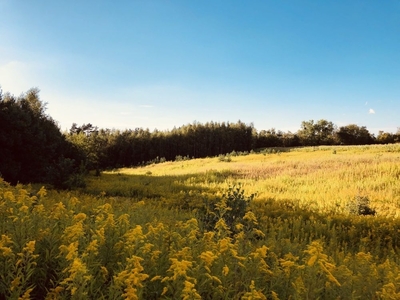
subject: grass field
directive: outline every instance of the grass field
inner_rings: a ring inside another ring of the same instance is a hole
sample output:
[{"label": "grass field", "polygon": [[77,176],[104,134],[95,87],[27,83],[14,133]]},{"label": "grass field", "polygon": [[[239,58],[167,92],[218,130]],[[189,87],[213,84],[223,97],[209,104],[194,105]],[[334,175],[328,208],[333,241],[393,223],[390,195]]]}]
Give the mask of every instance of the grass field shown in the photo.
[{"label": "grass field", "polygon": [[103,191],[111,195],[121,194],[127,196],[138,194],[144,197],[160,195],[161,198],[171,194],[208,191],[211,196],[220,193],[230,185],[240,182],[247,193],[257,193],[257,201],[274,200],[283,200],[292,202],[296,205],[324,213],[339,212],[345,213],[349,202],[353,201],[355,197],[360,196],[368,197],[379,216],[400,217],[400,187],[398,183],[400,178],[400,145],[385,146],[323,147],[294,149],[286,152],[280,151],[270,154],[254,154],[232,157],[230,162],[221,162],[218,158],[190,160],[181,162],[170,162],[133,169],[122,169],[112,172],[105,173],[102,177],[92,180],[88,187],[91,192],[99,192]]},{"label": "grass field", "polygon": [[[127,299],[400,299],[400,145],[351,147],[324,147],[268,150],[247,155],[169,162],[137,168],[104,172],[100,177],[88,176],[88,186],[82,190],[63,192],[32,186],[13,186],[0,182],[0,299]],[[363,215],[356,208],[367,206],[374,215]]]}]

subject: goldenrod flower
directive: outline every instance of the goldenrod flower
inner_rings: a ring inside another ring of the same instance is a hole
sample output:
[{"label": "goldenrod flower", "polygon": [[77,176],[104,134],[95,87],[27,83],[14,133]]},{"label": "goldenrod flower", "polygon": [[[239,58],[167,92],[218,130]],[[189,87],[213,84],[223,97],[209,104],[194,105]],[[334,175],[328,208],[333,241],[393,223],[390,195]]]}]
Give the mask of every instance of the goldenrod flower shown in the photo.
[{"label": "goldenrod flower", "polygon": [[75,259],[78,255],[78,242],[73,242],[72,244],[71,242],[68,246],[62,245],[59,248],[59,249],[61,253],[66,253],[66,259],[69,261],[71,261]]},{"label": "goldenrod flower", "polygon": [[97,255],[98,253],[98,249],[99,245],[98,244],[98,240],[94,240],[90,242],[86,249],[87,252],[93,252],[94,255]]},{"label": "goldenrod flower", "polygon": [[30,288],[26,290],[22,296],[23,297],[19,297],[18,300],[30,300],[31,298],[30,294],[33,290],[33,288]]},{"label": "goldenrod flower", "polygon": [[24,213],[28,212],[29,208],[28,206],[24,205],[22,205],[19,209],[19,211]]},{"label": "goldenrod flower", "polygon": [[133,256],[127,259],[128,264],[127,269],[117,274],[114,278],[115,282],[119,285],[125,286],[125,292],[122,296],[126,297],[126,299],[139,299],[137,294],[138,288],[142,288],[143,286],[142,282],[150,276],[141,272],[144,270],[140,263],[143,259],[137,256]]},{"label": "goldenrod flower", "polygon": [[64,231],[63,238],[64,236],[65,241],[77,241],[84,236],[85,233],[84,230],[82,221],[67,227],[66,228]]},{"label": "goldenrod flower", "polygon": [[219,241],[219,252],[222,253],[223,253],[229,250],[230,246],[231,248],[230,238],[224,238],[220,240]]},{"label": "goldenrod flower", "polygon": [[71,197],[69,202],[71,202],[69,203],[73,206],[75,206],[81,202],[77,199],[79,198],[73,197]]},{"label": "goldenrod flower", "polygon": [[122,214],[117,220],[118,226],[120,226],[121,228],[121,226],[125,227],[129,226],[130,222],[129,224],[129,216],[130,218],[129,214]]},{"label": "goldenrod flower", "polygon": [[21,281],[21,277],[19,276],[17,276],[11,283],[11,285],[10,290],[12,291],[14,290],[20,285]]},{"label": "goldenrod flower", "polygon": [[259,224],[258,223],[257,219],[253,212],[249,211],[248,211],[243,218],[243,220],[249,221],[250,222],[254,224],[255,225]]},{"label": "goldenrod flower", "polygon": [[67,210],[62,202],[58,202],[60,203],[55,204],[52,212],[51,215],[52,218],[57,220],[60,219],[61,219],[61,217],[65,215]]},{"label": "goldenrod flower", "polygon": [[39,204],[37,205],[33,208],[33,212],[37,214],[41,213],[45,211],[45,208],[43,204]]},{"label": "goldenrod flower", "polygon": [[34,250],[35,252],[35,247],[36,241],[32,240],[34,241],[31,241],[27,242],[26,246],[23,249],[23,251],[25,251],[30,254],[33,254]]},{"label": "goldenrod flower", "polygon": [[144,243],[146,244],[142,246],[141,249],[144,254],[149,253],[150,253],[152,248],[154,245],[150,243]]},{"label": "goldenrod flower", "polygon": [[47,192],[44,186],[40,187],[42,188],[37,192],[37,195],[41,198],[45,197],[47,194]]},{"label": "goldenrod flower", "polygon": [[266,256],[266,252],[267,254],[268,246],[267,248],[264,244],[262,247],[256,249],[255,252],[251,253],[251,255],[255,258],[265,258]]},{"label": "goldenrod flower", "polygon": [[185,280],[184,285],[184,287],[181,294],[182,300],[188,300],[201,299],[201,297],[197,292],[195,288],[195,284],[194,284],[187,280]]},{"label": "goldenrod flower", "polygon": [[10,191],[6,191],[3,195],[4,199],[7,200],[12,201],[10,202],[15,202],[15,198],[14,194]]},{"label": "goldenrod flower", "polygon": [[12,242],[11,238],[6,235],[3,234],[1,237],[0,242],[0,251],[2,252],[2,256],[6,257],[7,256],[11,255],[13,253],[11,248],[10,247],[6,247],[6,245],[13,243]]},{"label": "goldenrod flower", "polygon": [[168,288],[166,287],[164,287],[162,292],[161,296],[163,296],[168,292]]},{"label": "goldenrod flower", "polygon": [[218,256],[214,255],[215,254],[211,251],[204,251],[206,252],[202,252],[199,257],[204,261],[207,267],[211,267],[212,264],[214,260],[218,258]]},{"label": "goldenrod flower", "polygon": [[267,299],[264,294],[260,291],[258,291],[256,290],[254,280],[252,280],[250,286],[250,292],[245,293],[241,299],[246,300],[265,300]]},{"label": "goldenrod flower", "polygon": [[78,214],[74,216],[73,220],[75,221],[73,222],[80,222],[84,221],[87,217],[88,216],[84,213],[78,213]]},{"label": "goldenrod flower", "polygon": [[228,226],[222,217],[217,222],[215,226],[215,229],[218,230],[218,236],[225,236],[230,233],[229,227]]},{"label": "goldenrod flower", "polygon": [[173,276],[172,278],[168,277],[164,277],[163,281],[168,280],[172,280],[174,281],[181,277],[187,278],[187,274],[186,273],[189,268],[192,267],[192,262],[185,260],[183,260],[179,261],[179,260],[175,258],[171,258],[172,263],[168,271],[171,272],[173,272]]},{"label": "goldenrod flower", "polygon": [[226,264],[222,269],[222,274],[225,276],[227,276],[229,272],[229,268]]}]

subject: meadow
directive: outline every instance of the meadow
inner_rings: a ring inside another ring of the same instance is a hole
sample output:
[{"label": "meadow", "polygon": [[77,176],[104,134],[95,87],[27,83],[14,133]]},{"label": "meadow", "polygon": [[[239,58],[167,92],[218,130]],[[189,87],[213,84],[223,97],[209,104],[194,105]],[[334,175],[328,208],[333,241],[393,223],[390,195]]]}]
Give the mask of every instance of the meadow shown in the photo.
[{"label": "meadow", "polygon": [[59,191],[37,185],[11,186],[4,181],[0,181],[0,298],[9,299],[400,299],[400,144],[365,146],[331,146],[265,149],[256,153],[244,154],[233,153],[218,157],[167,162],[137,168],[121,169],[104,172],[99,177],[88,175],[86,188],[72,191]]}]

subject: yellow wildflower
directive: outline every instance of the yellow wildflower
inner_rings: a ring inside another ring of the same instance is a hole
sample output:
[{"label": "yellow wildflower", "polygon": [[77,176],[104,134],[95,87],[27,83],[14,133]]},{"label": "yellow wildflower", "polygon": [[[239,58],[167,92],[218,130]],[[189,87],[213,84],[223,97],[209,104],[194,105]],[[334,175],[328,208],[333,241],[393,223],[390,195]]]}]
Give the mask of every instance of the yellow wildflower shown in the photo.
[{"label": "yellow wildflower", "polygon": [[60,203],[55,204],[52,212],[51,215],[52,218],[57,220],[60,219],[61,219],[61,217],[65,215],[67,210],[62,202],[58,202]]},{"label": "yellow wildflower", "polygon": [[29,206],[23,205],[19,208],[19,211],[24,213],[28,212],[29,208],[27,207]]},{"label": "yellow wildflower", "polygon": [[37,195],[41,198],[45,197],[47,194],[47,192],[44,186],[40,187],[42,188],[37,192]]},{"label": "yellow wildflower", "polygon": [[10,191],[6,191],[3,195],[3,196],[5,200],[10,200],[8,201],[14,202],[15,200],[14,194]]},{"label": "yellow wildflower", "polygon": [[260,291],[258,291],[256,290],[254,280],[252,280],[250,286],[250,292],[245,293],[241,299],[246,300],[265,300],[267,299],[264,294]]},{"label": "yellow wildflower", "polygon": [[37,214],[41,213],[45,211],[45,208],[43,204],[39,204],[37,205],[33,208],[33,212]]},{"label": "yellow wildflower", "polygon": [[66,253],[66,259],[70,261],[74,260],[78,255],[77,250],[78,252],[78,242],[72,242],[74,243],[70,243],[69,246],[61,245],[59,248],[60,252],[62,253]]},{"label": "yellow wildflower", "polygon": [[84,213],[78,213],[78,214],[74,216],[73,220],[75,221],[73,222],[80,222],[84,221],[87,217],[88,216]]},{"label": "yellow wildflower", "polygon": [[33,290],[33,288],[30,288],[26,290],[22,296],[23,297],[19,297],[18,300],[30,300],[31,298],[30,294]]},{"label": "yellow wildflower", "polygon": [[154,276],[150,281],[151,281],[151,282],[159,280],[160,280],[163,278],[159,275]]},{"label": "yellow wildflower", "polygon": [[172,263],[168,271],[172,271],[174,275],[173,276],[172,278],[166,277],[167,278],[172,280],[176,280],[180,277],[182,277],[186,278],[187,276],[187,274],[186,273],[189,268],[192,267],[192,262],[185,260],[183,260],[179,261],[179,260],[175,258],[172,258],[170,259]]},{"label": "yellow wildflower", "polygon": [[117,274],[114,278],[115,282],[120,285],[125,285],[125,292],[122,296],[126,297],[126,299],[139,299],[137,294],[138,288],[142,288],[143,286],[142,282],[150,276],[141,272],[144,270],[140,263],[143,259],[137,256],[133,256],[127,259],[128,264],[127,269]]},{"label": "yellow wildflower", "polygon": [[18,276],[11,282],[11,286],[10,290],[13,291],[20,285],[21,281],[21,280],[20,276]]},{"label": "yellow wildflower", "polygon": [[213,262],[217,257],[212,251],[204,251],[206,252],[202,252],[199,257],[204,261],[207,267],[209,267],[211,266]]},{"label": "yellow wildflower", "polygon": [[125,227],[129,226],[130,222],[129,224],[129,216],[130,218],[129,214],[122,214],[117,220],[117,222],[119,227],[123,226]]},{"label": "yellow wildflower", "polygon": [[267,248],[264,244],[262,247],[256,249],[255,252],[251,253],[251,255],[255,258],[265,258],[266,256],[266,252],[267,254],[268,246]]},{"label": "yellow wildflower", "polygon": [[33,254],[33,253],[35,250],[35,245],[36,241],[32,240],[34,241],[31,241],[27,242],[26,246],[23,249],[23,251],[25,251],[29,253],[29,254]]},{"label": "yellow wildflower", "polygon": [[98,244],[98,240],[94,240],[90,242],[86,249],[87,252],[93,252],[96,256],[98,253],[98,249],[99,245]]},{"label": "yellow wildflower", "polygon": [[222,274],[225,276],[227,276],[229,272],[229,267],[226,265],[225,265],[222,270]]},{"label": "yellow wildflower", "polygon": [[236,230],[239,231],[243,230],[244,226],[243,224],[239,223],[235,225]]},{"label": "yellow wildflower", "polygon": [[0,254],[2,251],[2,256],[8,256],[12,254],[12,249],[9,247],[5,247],[8,245],[12,243],[12,242],[11,238],[6,235],[3,234],[1,237],[0,242]]},{"label": "yellow wildflower", "polygon": [[79,198],[74,197],[71,197],[70,202],[71,206],[77,206],[75,205],[80,203],[81,202],[77,199]]},{"label": "yellow wildflower", "polygon": [[197,292],[195,288],[195,284],[194,284],[187,280],[185,280],[184,285],[184,287],[182,291],[181,296],[183,300],[188,300],[201,299],[201,297]]},{"label": "yellow wildflower", "polygon": [[219,241],[219,252],[222,253],[223,253],[229,250],[231,244],[230,242],[230,238],[224,238],[220,240]]},{"label": "yellow wildflower", "polygon": [[82,221],[67,227],[66,228],[63,235],[65,240],[68,241],[77,241],[84,236],[84,230]]},{"label": "yellow wildflower", "polygon": [[164,287],[162,292],[161,296],[163,296],[168,292],[168,288],[166,287]]},{"label": "yellow wildflower", "polygon": [[225,236],[230,233],[229,227],[228,226],[224,220],[225,219],[220,218],[217,222],[214,228],[218,230],[218,236]]},{"label": "yellow wildflower", "polygon": [[146,244],[141,247],[143,253],[150,253],[152,248],[154,245],[150,243],[144,243]]},{"label": "yellow wildflower", "polygon": [[243,220],[249,221],[250,222],[254,224],[255,225],[259,224],[258,223],[257,219],[253,212],[249,211],[248,211],[243,218]]}]

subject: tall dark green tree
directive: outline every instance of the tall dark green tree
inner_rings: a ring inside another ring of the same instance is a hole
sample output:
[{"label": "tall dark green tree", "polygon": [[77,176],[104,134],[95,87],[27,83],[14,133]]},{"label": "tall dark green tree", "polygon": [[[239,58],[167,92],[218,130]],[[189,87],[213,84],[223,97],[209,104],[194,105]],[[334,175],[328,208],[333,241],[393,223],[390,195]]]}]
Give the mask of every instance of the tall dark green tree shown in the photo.
[{"label": "tall dark green tree", "polygon": [[55,121],[45,113],[46,109],[46,104],[41,101],[39,97],[39,90],[34,88],[17,98],[9,93],[3,94],[0,90],[0,172],[2,177],[7,181],[13,184],[18,182],[25,183],[36,182],[51,183],[58,187],[64,187],[75,172],[79,163],[79,151],[66,141],[64,136],[60,131]]},{"label": "tall dark green tree", "polygon": [[335,127],[333,123],[323,119],[321,119],[315,123],[314,120],[307,121],[303,121],[301,125],[301,129],[297,133],[302,145],[307,146],[326,145],[330,145],[334,143],[334,137]]},{"label": "tall dark green tree", "polygon": [[355,124],[351,124],[346,126],[340,127],[337,133],[338,142],[341,144],[346,145],[360,145],[371,144],[375,142],[374,138],[373,137],[369,132],[365,126],[359,126]]}]

